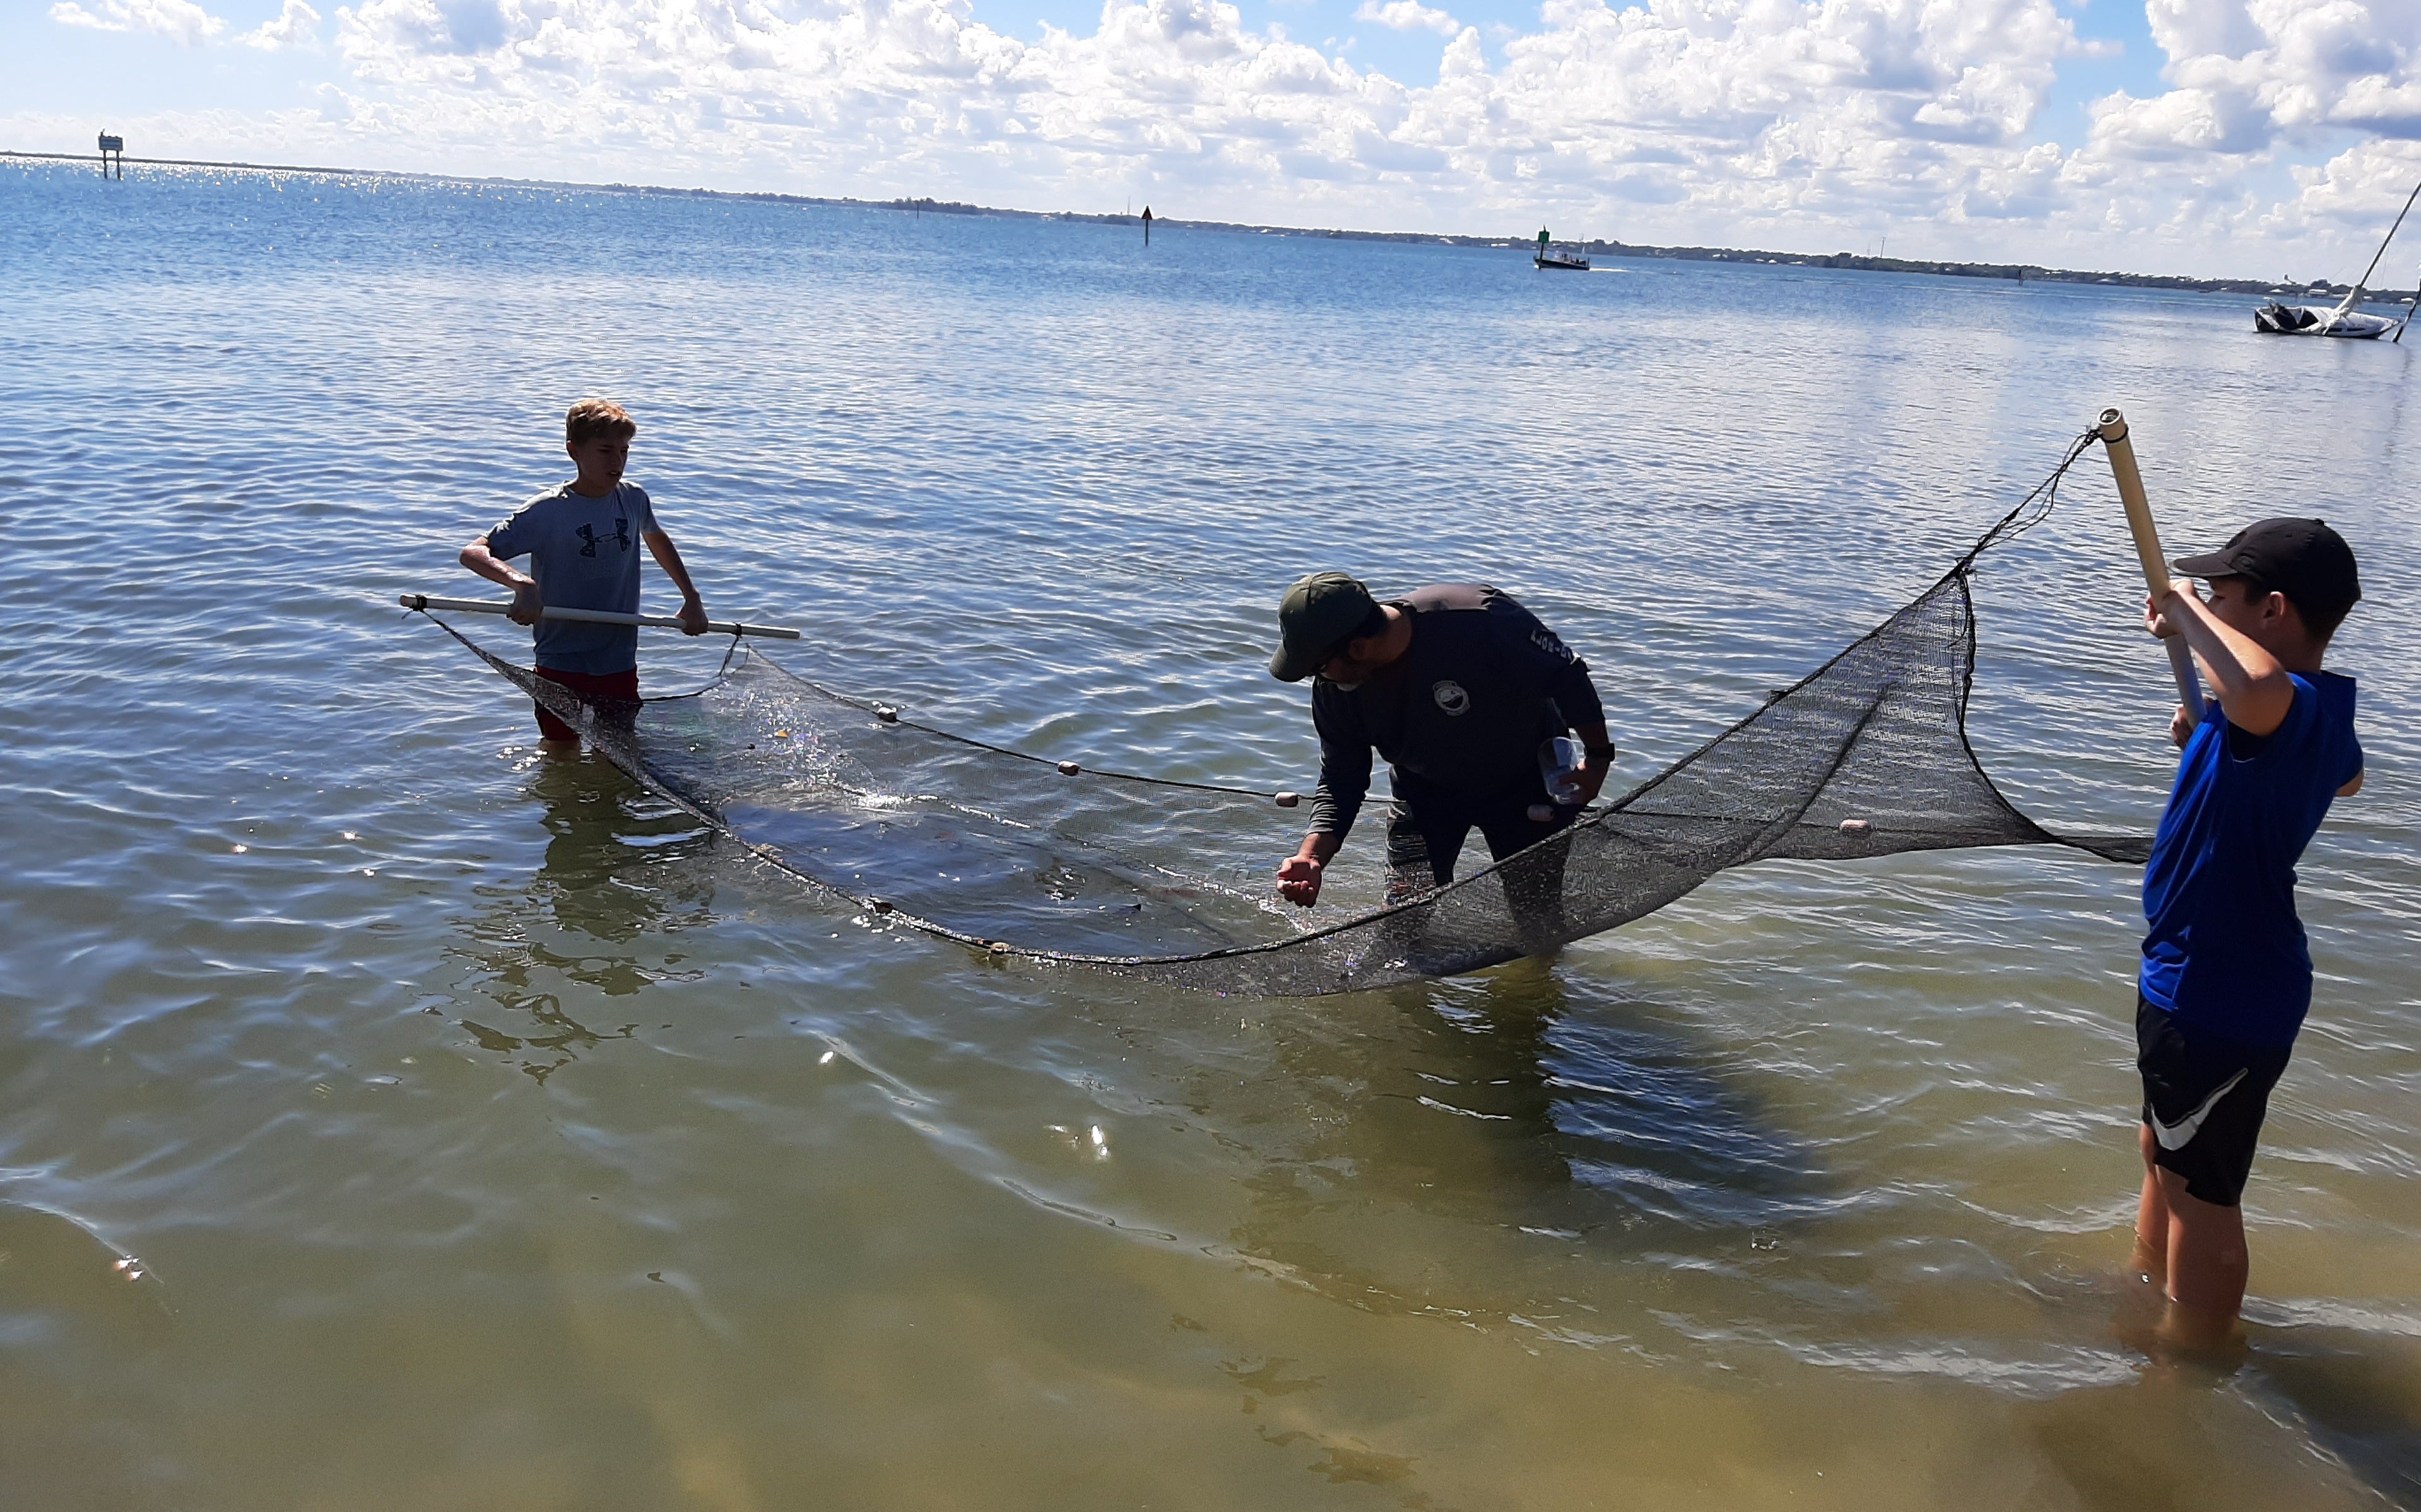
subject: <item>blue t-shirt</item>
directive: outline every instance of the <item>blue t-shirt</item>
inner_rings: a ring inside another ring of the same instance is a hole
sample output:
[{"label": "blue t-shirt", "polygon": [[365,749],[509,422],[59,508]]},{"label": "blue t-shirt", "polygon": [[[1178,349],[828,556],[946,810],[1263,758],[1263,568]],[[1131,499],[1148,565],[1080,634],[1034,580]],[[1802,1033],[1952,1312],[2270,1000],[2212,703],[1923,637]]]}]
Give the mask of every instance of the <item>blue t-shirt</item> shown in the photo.
[{"label": "blue t-shirt", "polygon": [[2185,745],[2173,794],[2156,834],[2145,876],[2143,898],[2148,926],[2138,986],[2144,997],[2189,1025],[2229,1038],[2269,1046],[2291,1045],[2309,1006],[2312,965],[2294,903],[2295,865],[2339,789],[2363,770],[2363,755],[2353,730],[2355,681],[2332,673],[2291,674],[2294,698],[2285,722],[2266,740],[2232,726],[2215,707]]},{"label": "blue t-shirt", "polygon": [[[641,536],[658,529],[647,493],[637,486],[623,481],[605,497],[590,499],[567,483],[534,497],[487,535],[490,553],[503,561],[529,554],[530,570],[547,605],[634,614],[638,611]],[[544,619],[534,629],[536,664],[557,671],[610,676],[633,669],[636,663],[637,628]]]}]

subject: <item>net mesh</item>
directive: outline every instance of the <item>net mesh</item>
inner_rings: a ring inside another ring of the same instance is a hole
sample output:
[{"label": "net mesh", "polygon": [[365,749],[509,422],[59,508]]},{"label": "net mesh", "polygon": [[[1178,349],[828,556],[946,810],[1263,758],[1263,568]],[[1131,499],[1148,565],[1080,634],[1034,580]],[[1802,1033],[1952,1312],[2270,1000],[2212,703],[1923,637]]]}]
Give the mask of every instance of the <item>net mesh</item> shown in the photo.
[{"label": "net mesh", "polygon": [[1311,996],[1474,971],[1622,926],[1678,899],[1725,869],[1772,858],[1851,860],[1945,848],[2059,843],[2117,860],[2141,860],[2141,838],[2054,834],[2014,808],[1983,772],[1964,727],[1976,644],[1970,575],[1978,555],[2040,519],[2089,436],[1934,585],[1804,679],[1664,771],[1549,839],[1444,887],[1383,907],[1382,879],[1346,871],[1322,891],[1369,905],[1341,924],[1307,930],[1270,894],[1270,854],[1294,835],[1267,792],[1075,768],[942,731],[805,679],[737,641],[719,678],[697,694],[620,705],[588,702],[447,630],[633,777],[788,874],[880,918],[1007,959],[1119,974],[1226,995]]}]

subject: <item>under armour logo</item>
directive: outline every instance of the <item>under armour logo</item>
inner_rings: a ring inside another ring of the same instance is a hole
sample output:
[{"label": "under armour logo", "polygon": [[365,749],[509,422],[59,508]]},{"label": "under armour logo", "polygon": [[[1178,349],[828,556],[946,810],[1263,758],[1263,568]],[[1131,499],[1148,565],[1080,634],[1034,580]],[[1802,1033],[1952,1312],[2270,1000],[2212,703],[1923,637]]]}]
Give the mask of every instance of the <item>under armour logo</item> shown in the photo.
[{"label": "under armour logo", "polygon": [[[584,542],[580,555],[595,558],[601,540],[591,525],[585,522],[576,527],[575,533]],[[614,523],[614,542],[620,550],[627,552],[631,545],[627,518],[617,517]]]},{"label": "under armour logo", "polygon": [[1471,703],[1470,695],[1460,683],[1450,680],[1443,680],[1432,685],[1432,697],[1437,706],[1449,716],[1460,716],[1468,710]]}]

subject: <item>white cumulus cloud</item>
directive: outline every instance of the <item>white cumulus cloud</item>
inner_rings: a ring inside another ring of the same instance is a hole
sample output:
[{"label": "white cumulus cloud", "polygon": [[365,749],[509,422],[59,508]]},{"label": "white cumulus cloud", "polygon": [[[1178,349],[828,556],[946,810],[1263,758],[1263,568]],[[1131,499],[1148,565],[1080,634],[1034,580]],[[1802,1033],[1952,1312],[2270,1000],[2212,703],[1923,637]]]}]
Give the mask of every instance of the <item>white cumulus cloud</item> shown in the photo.
[{"label": "white cumulus cloud", "polygon": [[50,19],[60,23],[106,31],[154,33],[189,45],[208,40],[224,29],[225,23],[190,0],[96,0],[89,9],[76,0],[61,0],[49,10]]},{"label": "white cumulus cloud", "polygon": [[2421,137],[2421,5],[2412,0],[2148,0],[2152,36],[2170,59],[2162,76],[2171,88],[2148,99],[2117,94],[2095,104],[2094,145],[2112,155],[2163,160],[2200,153],[2251,154],[2267,150],[2286,135],[2334,127],[2399,138]]},{"label": "white cumulus cloud", "polygon": [[269,51],[307,48],[317,45],[321,15],[304,0],[284,0],[281,14],[236,39],[246,45]]},{"label": "white cumulus cloud", "polygon": [[1375,0],[1363,0],[1351,18],[1355,21],[1372,23],[1398,31],[1429,30],[1450,38],[1461,30],[1461,24],[1449,12],[1419,4],[1417,0],[1390,0],[1382,6]]},{"label": "white cumulus cloud", "polygon": [[2050,0],[1835,0],[1806,7],[1762,0],[1658,0],[1618,10],[1601,0],[1549,0],[1540,31],[1506,41],[1501,67],[1445,12],[1403,0],[1364,7],[1371,20],[1451,33],[1435,86],[1415,88],[1243,21],[1222,0],[1108,0],[1092,37],[1051,29],[1032,43],[995,33],[946,0],[366,0],[339,12],[338,42],[383,131],[448,139],[496,138],[554,143],[585,132],[605,146],[656,144],[685,160],[784,161],[795,178],[923,191],[1171,181],[1237,215],[1339,212],[1400,223],[1409,210],[1602,212],[1608,234],[1628,230],[1629,208],[1691,202],[1730,216],[1855,216],[1863,195],[1940,210],[2023,151],[2021,137],[2075,38]]}]

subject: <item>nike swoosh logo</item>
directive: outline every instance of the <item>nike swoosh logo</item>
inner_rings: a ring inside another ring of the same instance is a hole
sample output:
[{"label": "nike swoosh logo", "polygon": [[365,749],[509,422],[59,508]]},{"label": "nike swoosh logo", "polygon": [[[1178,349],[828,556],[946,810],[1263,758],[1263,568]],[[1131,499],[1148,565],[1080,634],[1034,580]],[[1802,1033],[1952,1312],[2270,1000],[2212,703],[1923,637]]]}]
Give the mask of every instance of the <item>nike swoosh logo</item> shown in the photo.
[{"label": "nike swoosh logo", "polygon": [[2174,1125],[2164,1125],[2154,1115],[2149,1117],[2157,1141],[2163,1149],[2176,1151],[2192,1141],[2217,1103],[2249,1075],[2249,1068],[2242,1068],[2225,1083],[2190,1114]]}]

